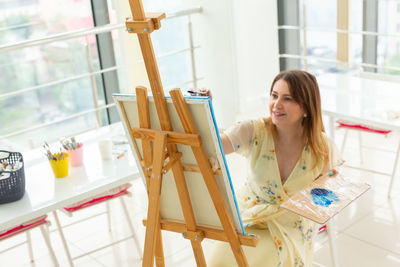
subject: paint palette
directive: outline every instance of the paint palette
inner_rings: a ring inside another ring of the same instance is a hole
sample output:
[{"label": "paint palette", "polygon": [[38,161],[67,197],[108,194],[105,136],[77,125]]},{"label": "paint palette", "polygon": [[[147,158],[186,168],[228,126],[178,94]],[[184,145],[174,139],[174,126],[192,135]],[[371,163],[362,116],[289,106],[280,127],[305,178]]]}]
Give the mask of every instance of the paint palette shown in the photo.
[{"label": "paint palette", "polygon": [[283,203],[281,207],[293,212],[320,224],[324,224],[331,218],[337,214],[343,209],[360,196],[370,189],[370,185],[365,183],[355,182],[343,177],[339,174],[332,177],[326,176],[320,177],[307,187],[293,195],[290,199]]}]

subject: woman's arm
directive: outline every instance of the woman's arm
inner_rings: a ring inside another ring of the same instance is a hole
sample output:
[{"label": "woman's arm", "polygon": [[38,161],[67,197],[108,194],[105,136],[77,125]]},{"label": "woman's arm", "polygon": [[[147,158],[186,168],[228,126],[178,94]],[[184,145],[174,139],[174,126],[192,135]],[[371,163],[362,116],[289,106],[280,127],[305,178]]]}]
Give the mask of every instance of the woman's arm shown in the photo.
[{"label": "woman's arm", "polygon": [[226,134],[221,134],[221,141],[224,153],[225,154],[229,154],[235,151],[234,150],[234,149],[232,144],[230,140]]},{"label": "woman's arm", "polygon": [[251,140],[252,140],[254,131],[253,121],[247,120],[248,121],[239,122],[235,124],[230,127],[224,132],[220,134],[222,146],[225,154],[229,154],[233,152],[236,152],[246,157],[247,153],[249,152]]}]

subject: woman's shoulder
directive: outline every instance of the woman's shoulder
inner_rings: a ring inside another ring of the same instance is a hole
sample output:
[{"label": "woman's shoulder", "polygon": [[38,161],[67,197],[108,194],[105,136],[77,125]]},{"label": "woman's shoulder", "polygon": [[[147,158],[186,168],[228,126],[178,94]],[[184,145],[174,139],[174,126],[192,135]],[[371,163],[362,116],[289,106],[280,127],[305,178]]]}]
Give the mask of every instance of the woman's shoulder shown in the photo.
[{"label": "woman's shoulder", "polygon": [[257,119],[253,121],[254,129],[254,135],[255,139],[266,140],[272,138],[272,133],[271,131],[272,125],[269,124],[272,123],[269,119],[265,117],[262,117]]},{"label": "woman's shoulder", "polygon": [[255,120],[254,125],[255,129],[259,131],[260,132],[266,133],[266,134],[270,135],[272,130],[273,124],[272,126],[272,122],[270,118],[271,117],[262,117]]},{"label": "woman's shoulder", "polygon": [[254,127],[261,128],[261,129],[265,129],[265,128],[267,124],[268,118],[264,117],[262,117],[252,120],[253,122]]}]

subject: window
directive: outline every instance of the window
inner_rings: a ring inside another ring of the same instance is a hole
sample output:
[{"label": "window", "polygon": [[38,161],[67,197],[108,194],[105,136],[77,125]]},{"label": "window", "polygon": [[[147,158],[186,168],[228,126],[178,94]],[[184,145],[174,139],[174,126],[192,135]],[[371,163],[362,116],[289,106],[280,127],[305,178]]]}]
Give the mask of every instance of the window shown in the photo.
[{"label": "window", "polygon": [[325,31],[306,31],[306,47],[307,55],[318,58],[322,58],[326,61],[310,60],[307,61],[308,64],[307,69],[312,72],[316,73],[328,71],[337,71],[337,67],[330,62],[336,59],[337,53],[337,34],[333,31],[337,26],[337,18],[338,14],[336,1],[321,1],[311,0],[309,1],[304,1],[303,6],[305,10],[305,16],[301,18],[305,21],[306,27],[332,29]]},{"label": "window", "polygon": [[378,21],[378,33],[385,33],[390,35],[386,35],[379,36],[377,46],[377,64],[386,67],[376,70],[380,73],[393,74],[400,75],[400,54],[397,48],[400,41],[400,37],[389,36],[392,34],[400,33],[400,13],[397,12],[398,1],[390,1],[379,1],[378,10],[379,10]]},{"label": "window", "polygon": [[[279,34],[291,32],[299,37],[297,44],[302,48],[298,52],[287,55],[281,51],[281,68],[286,70],[287,66],[282,65],[282,60],[297,60],[297,64],[301,67],[317,74],[327,72],[342,72],[365,71],[397,74],[400,70],[400,56],[397,49],[400,38],[392,34],[400,33],[400,15],[399,11],[400,5],[396,0],[377,1],[373,0],[335,0],[329,1],[307,0],[278,0],[278,6],[281,10],[279,14]],[[288,23],[282,23],[294,16],[282,9],[282,6],[290,4],[296,7],[299,20],[295,28],[288,29]],[[289,44],[288,40],[280,39],[280,47],[293,46],[296,44]]]},{"label": "window", "polygon": [[[127,34],[123,26],[109,33],[94,34],[11,50],[0,49],[0,125],[0,138],[4,137],[25,147],[41,145],[45,141],[57,140],[61,137],[68,136],[119,120],[115,107],[103,108],[113,104],[112,93],[121,91],[132,92],[133,87],[144,84],[136,81],[147,78],[144,69],[144,64],[138,60],[129,60],[128,65],[123,65],[127,50],[132,48],[125,45]],[[109,0],[63,0],[57,1],[37,0],[2,0],[0,4],[0,46],[4,47],[10,44],[57,34],[90,28],[111,23],[121,23],[123,19],[117,19],[119,1]],[[188,24],[188,15],[164,21],[161,30],[153,33],[152,37],[156,56],[160,56],[158,63],[164,88],[178,87],[187,88],[193,86],[197,78],[191,67],[192,49],[189,49]],[[134,83],[129,82],[132,76],[139,77]],[[144,1],[145,6],[150,3],[154,5],[154,1]],[[135,53],[141,55],[137,45]],[[153,6],[150,11],[156,11]],[[132,34],[129,38],[135,38]],[[93,111],[100,108],[97,112]]]},{"label": "window", "polygon": [[[94,107],[93,85],[89,77],[79,79],[71,79],[72,78],[89,72],[92,64],[94,70],[99,70],[99,63],[95,36],[89,36],[56,42],[15,50],[0,52],[0,95],[1,125],[0,136],[6,136],[11,133],[21,131],[27,128],[61,119]],[[0,23],[1,27],[0,42],[3,45],[46,36],[58,33],[93,27],[93,20],[90,1],[86,0],[36,1],[17,0],[3,2],[0,11]],[[63,122],[14,136],[10,138],[14,142],[27,144],[28,141],[37,145],[47,139],[57,139],[62,136],[83,131],[96,125],[96,117],[93,113]],[[97,76],[94,82],[98,89],[98,98],[103,100],[101,79]],[[66,78],[72,80],[68,82],[58,83]],[[89,54],[92,62],[89,64]]]}]

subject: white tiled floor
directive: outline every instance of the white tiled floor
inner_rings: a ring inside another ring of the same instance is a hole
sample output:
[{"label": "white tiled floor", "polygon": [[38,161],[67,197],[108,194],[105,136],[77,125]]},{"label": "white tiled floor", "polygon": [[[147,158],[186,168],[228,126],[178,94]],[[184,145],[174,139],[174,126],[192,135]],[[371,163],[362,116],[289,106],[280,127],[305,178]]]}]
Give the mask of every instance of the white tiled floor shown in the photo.
[{"label": "white tiled floor", "polygon": [[[337,244],[340,267],[400,266],[400,182],[396,181],[391,200],[386,197],[389,181],[389,177],[364,171],[344,167],[340,170],[345,176],[372,184],[372,189],[334,218],[337,231]],[[93,249],[105,243],[128,236],[129,232],[122,213],[119,201],[113,201],[111,205],[113,217],[113,231],[108,233],[106,216],[102,215],[86,221],[65,228],[65,233],[73,255],[77,255]],[[141,266],[140,256],[137,252],[134,241],[131,239],[81,258],[75,261],[76,266],[94,267],[101,266]],[[34,264],[29,262],[27,246],[21,246],[0,254],[0,266],[53,266],[43,241],[39,229],[32,231],[35,260]],[[364,164],[360,164],[356,134],[350,134],[344,155],[347,163],[356,166],[365,166],[381,171],[389,172],[394,160],[394,153],[380,152],[369,148],[363,150]],[[177,234],[164,232],[163,237],[166,266],[195,266],[194,260],[189,242]],[[140,235],[140,244],[144,242],[144,228],[141,221],[146,216],[146,195],[145,190],[139,179],[133,182],[133,198],[127,198],[128,207],[135,226]],[[375,135],[365,134],[362,139],[365,144],[372,145],[393,150],[397,145],[399,136],[395,135],[387,138]],[[61,266],[69,266],[58,234],[53,224],[51,228],[51,240]],[[228,158],[230,170],[236,185],[240,184],[240,179],[243,169],[237,156],[231,155]],[[97,206],[76,214],[72,219],[60,214],[61,223],[67,224],[95,213],[104,210],[104,206]],[[326,266],[331,266],[328,243],[324,243],[315,253],[315,261]],[[26,235],[21,235],[12,239],[0,242],[0,252],[5,249],[23,240]],[[203,247],[206,255],[210,252],[212,241],[204,240]],[[337,132],[337,144],[341,142],[341,132]],[[400,171],[395,177],[399,181]],[[50,214],[49,219],[55,221]]]}]

